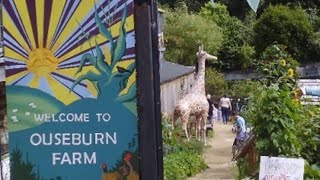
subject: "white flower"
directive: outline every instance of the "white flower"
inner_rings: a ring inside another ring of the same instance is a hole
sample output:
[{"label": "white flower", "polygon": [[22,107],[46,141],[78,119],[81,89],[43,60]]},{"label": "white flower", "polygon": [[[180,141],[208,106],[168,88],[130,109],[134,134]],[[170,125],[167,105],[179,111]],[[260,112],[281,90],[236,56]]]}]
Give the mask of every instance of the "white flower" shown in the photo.
[{"label": "white flower", "polygon": [[18,109],[13,109],[12,112],[14,113],[18,112]]},{"label": "white flower", "polygon": [[26,112],[25,114],[26,116],[30,116],[32,114],[30,112]]}]

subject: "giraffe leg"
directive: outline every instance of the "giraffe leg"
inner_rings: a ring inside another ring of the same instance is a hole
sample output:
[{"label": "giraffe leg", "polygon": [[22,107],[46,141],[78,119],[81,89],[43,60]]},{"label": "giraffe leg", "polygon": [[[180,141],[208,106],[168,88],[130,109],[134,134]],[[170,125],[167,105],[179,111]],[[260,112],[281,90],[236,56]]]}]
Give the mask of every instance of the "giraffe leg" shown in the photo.
[{"label": "giraffe leg", "polygon": [[182,130],[184,130],[187,140],[189,141],[188,131],[187,126],[188,122],[189,114],[185,114],[184,116],[180,117],[182,124]]},{"label": "giraffe leg", "polygon": [[194,124],[195,132],[195,136],[197,140],[199,136],[198,124],[197,120],[195,120]]},{"label": "giraffe leg", "polygon": [[189,121],[189,123],[187,124],[189,135],[190,140],[192,137],[193,125],[193,121]]},{"label": "giraffe leg", "polygon": [[172,125],[171,126],[172,130],[174,130],[174,127],[175,121],[177,118],[175,114],[173,114],[172,117],[171,121]]},{"label": "giraffe leg", "polygon": [[190,139],[189,139],[187,127],[187,123],[184,123],[183,121],[182,126],[183,131],[184,129],[185,135],[186,136],[188,143]]},{"label": "giraffe leg", "polygon": [[201,116],[197,116],[196,119],[196,125],[197,137],[196,135],[197,140],[199,140],[200,142],[201,138],[201,121],[200,123],[201,119]]},{"label": "giraffe leg", "polygon": [[204,143],[205,147],[206,145],[206,125],[207,113],[203,113],[205,114],[202,114],[201,127],[202,135],[202,139]]}]

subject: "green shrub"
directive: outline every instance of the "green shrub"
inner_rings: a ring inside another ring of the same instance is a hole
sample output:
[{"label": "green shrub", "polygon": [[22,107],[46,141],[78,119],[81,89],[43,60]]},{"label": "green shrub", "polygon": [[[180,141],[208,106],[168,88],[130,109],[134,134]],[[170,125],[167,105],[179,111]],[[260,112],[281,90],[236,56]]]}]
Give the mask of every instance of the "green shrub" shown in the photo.
[{"label": "green shrub", "polygon": [[167,155],[164,159],[164,179],[167,180],[182,180],[187,178],[185,177],[190,177],[195,175],[199,172],[207,167],[201,155],[188,152],[176,152],[178,153],[174,153]]},{"label": "green shrub", "polygon": [[[244,157],[237,160],[237,166],[238,170],[237,179],[240,180],[241,180],[248,177],[254,178],[250,173],[250,167],[249,169],[248,158],[246,157]],[[256,164],[257,167],[260,164]]]},{"label": "green shrub", "polygon": [[[266,49],[263,55],[264,60],[260,68],[264,73],[266,78],[263,82],[263,86],[259,87],[257,92],[251,98],[249,104],[249,109],[246,117],[254,126],[253,130],[255,135],[256,147],[258,156],[281,156],[293,158],[298,158],[302,157],[306,161],[305,172],[305,179],[320,179],[320,154],[320,111],[319,107],[311,106],[302,106],[300,102],[294,98],[297,77],[294,72],[295,67],[297,63],[285,52],[283,46],[275,45]],[[240,175],[246,174],[247,170],[243,167],[239,167]],[[240,160],[239,165],[245,165]]]},{"label": "green shrub", "polygon": [[304,179],[309,180],[311,180],[320,179],[320,167],[317,165],[310,165],[308,162],[305,166],[305,170]]},{"label": "green shrub", "polygon": [[295,86],[295,75],[294,71],[296,63],[288,54],[281,45],[274,45],[267,48],[263,54],[263,59],[265,59],[260,68],[266,77],[265,85],[260,87],[258,93],[250,99],[249,106],[249,118],[254,127],[253,131],[256,137],[256,145],[259,155],[272,156],[277,156],[282,155],[288,157],[297,157],[300,155],[301,145],[296,128],[299,122],[302,118],[301,105],[293,99],[293,94]]},{"label": "green shrub", "polygon": [[184,152],[194,154],[202,155],[204,152],[204,144],[200,141],[193,139],[192,138],[189,142],[187,141],[186,141],[185,137],[177,138],[175,137],[175,133],[173,133],[171,137],[171,140],[169,141],[164,142],[163,146],[165,155],[166,154],[168,154],[180,152]]},{"label": "green shrub", "polygon": [[240,98],[246,98],[250,96],[250,95],[256,91],[257,91],[257,87],[261,86],[260,82],[259,81],[247,80],[242,80],[240,81],[229,81],[228,84],[230,84],[228,91],[230,96]]},{"label": "green shrub", "polygon": [[164,161],[164,172],[165,180],[181,180],[194,175],[207,167],[205,164],[202,156],[204,152],[204,144],[198,140],[192,139],[188,142],[184,136],[184,133],[181,128],[177,127],[173,130],[168,125],[168,120],[164,119],[162,120],[163,128],[163,139]]},{"label": "green shrub", "polygon": [[174,11],[166,8],[166,12],[164,15],[165,20],[164,21],[165,47],[166,45],[165,60],[176,62],[180,64],[187,65],[196,65],[196,53],[198,50],[199,45],[204,45],[204,49],[210,54],[215,55],[216,52],[221,43],[222,39],[222,33],[219,27],[214,23],[206,19],[199,15],[195,14],[189,14],[188,12],[178,9]]},{"label": "green shrub", "polygon": [[214,131],[213,130],[209,130],[207,133],[207,137],[209,138],[213,138],[214,136]]},{"label": "green shrub", "polygon": [[208,64],[225,70],[230,70],[242,68],[250,68],[253,64],[253,55],[256,55],[253,47],[249,45],[252,40],[252,36],[253,32],[251,24],[254,20],[253,18],[248,18],[245,23],[244,23],[236,17],[230,16],[226,6],[218,3],[213,6],[212,3],[209,2],[201,9],[200,14],[207,19],[219,25],[223,30],[223,40],[218,52],[218,63],[214,63],[208,62]]},{"label": "green shrub", "polygon": [[211,68],[206,68],[206,73],[205,84],[206,92],[210,94],[214,97],[216,96],[220,98],[227,91],[228,87],[228,85],[225,79],[224,78],[224,74],[220,72],[215,69]]},{"label": "green shrub", "polygon": [[312,35],[313,29],[304,12],[301,8],[292,8],[281,5],[276,6],[272,6],[268,7],[259,19],[254,28],[255,35],[254,38],[254,44],[258,54],[262,53],[266,48],[276,42],[288,46],[288,52],[296,59],[300,61],[298,62],[308,61],[309,46]]},{"label": "green shrub", "polygon": [[302,149],[301,156],[311,164],[317,165],[320,166],[320,116],[320,112],[318,107],[312,106],[306,106],[305,105],[303,115],[304,113],[304,118],[300,121],[298,127],[300,127],[298,130],[300,138],[301,138]]}]

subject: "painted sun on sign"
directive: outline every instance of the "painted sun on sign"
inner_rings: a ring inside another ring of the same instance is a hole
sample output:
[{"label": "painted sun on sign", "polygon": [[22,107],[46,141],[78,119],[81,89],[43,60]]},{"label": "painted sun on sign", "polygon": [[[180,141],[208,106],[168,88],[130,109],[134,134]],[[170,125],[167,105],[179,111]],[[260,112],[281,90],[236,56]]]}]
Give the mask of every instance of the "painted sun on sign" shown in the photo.
[{"label": "painted sun on sign", "polygon": [[[110,63],[110,41],[99,33],[99,27],[96,25],[95,16],[96,11],[99,17],[106,26],[112,32],[113,38],[118,37],[121,20],[122,11],[125,5],[132,3],[132,0],[119,5],[119,1],[115,0],[86,1],[76,0],[8,0],[3,2],[4,6],[3,20],[4,24],[4,50],[6,58],[6,79],[7,85],[14,85],[25,86],[38,89],[53,96],[63,103],[67,105],[81,98],[96,97],[98,93],[93,82],[88,80],[84,80],[72,87],[76,79],[90,71],[94,73],[98,73],[97,69],[89,62],[85,63],[80,73],[76,73],[80,64],[81,59],[85,54],[90,53],[96,56],[97,52],[95,49],[97,44],[103,51],[104,59]],[[134,60],[134,30],[133,16],[130,8],[128,14],[125,25],[126,31],[126,49],[124,55],[117,65],[126,69]],[[127,84],[135,82],[134,73]],[[129,90],[123,89],[124,92]]]}]

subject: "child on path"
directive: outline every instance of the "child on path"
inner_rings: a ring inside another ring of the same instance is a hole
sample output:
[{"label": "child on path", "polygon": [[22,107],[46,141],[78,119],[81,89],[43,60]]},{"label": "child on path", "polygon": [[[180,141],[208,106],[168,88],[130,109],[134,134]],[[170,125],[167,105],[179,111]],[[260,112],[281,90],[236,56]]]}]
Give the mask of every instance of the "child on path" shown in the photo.
[{"label": "child on path", "polygon": [[217,109],[218,115],[218,121],[221,125],[223,121],[221,108],[219,106],[219,109]]},{"label": "child on path", "polygon": [[213,109],[212,114],[212,122],[211,120],[212,127],[214,125],[216,120],[218,120],[218,110],[214,105],[213,103],[212,105]]}]

